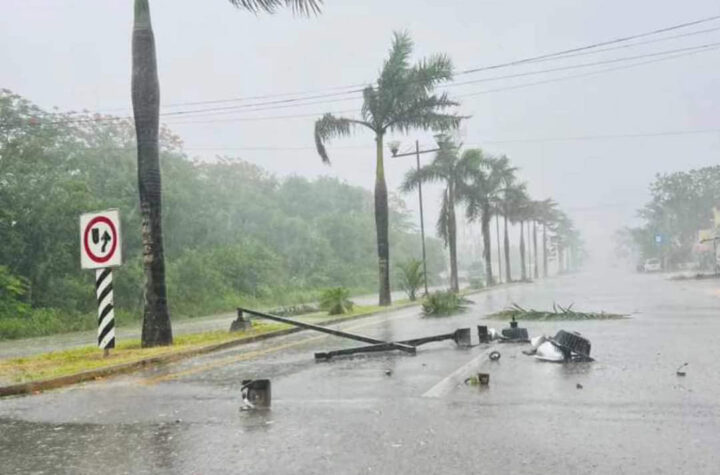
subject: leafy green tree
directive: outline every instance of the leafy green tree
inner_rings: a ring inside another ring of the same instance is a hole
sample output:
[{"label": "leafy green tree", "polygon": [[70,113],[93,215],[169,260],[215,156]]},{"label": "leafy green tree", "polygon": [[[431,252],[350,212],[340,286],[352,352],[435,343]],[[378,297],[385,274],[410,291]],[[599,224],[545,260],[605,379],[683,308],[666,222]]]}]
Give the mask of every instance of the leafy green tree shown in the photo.
[{"label": "leafy green tree", "polygon": [[[167,301],[162,221],[162,190],[159,157],[159,115],[160,95],[154,36],[152,27],[148,0],[134,0],[134,23],[132,39],[132,100],[137,141],[138,185],[142,221],[143,257],[145,280],[145,298],[142,333],[142,347],[172,344],[172,332]],[[318,11],[318,2],[314,0],[229,0],[234,6],[255,12],[261,10],[272,12],[279,6],[286,5],[302,13]]]},{"label": "leafy green tree", "polygon": [[424,281],[425,276],[422,267],[422,261],[413,258],[407,261],[402,262],[398,264],[401,272],[400,280],[401,286],[406,293],[411,301],[415,301],[417,290],[420,288]]},{"label": "leafy green tree", "polygon": [[375,216],[379,273],[379,305],[391,305],[389,260],[388,197],[384,171],[384,138],[386,133],[396,131],[405,133],[413,129],[446,131],[457,127],[462,117],[444,111],[458,104],[449,99],[446,93],[433,94],[435,86],[442,82],[452,79],[452,63],[446,55],[434,55],[413,65],[409,62],[413,47],[410,37],[405,33],[395,33],[392,46],[375,85],[368,85],[363,91],[363,105],[361,109],[361,119],[344,118],[326,114],[316,122],[314,134],[317,150],[324,163],[330,163],[324,142],[333,138],[349,136],[357,126],[368,128],[375,136],[376,147]]},{"label": "leafy green tree", "polygon": [[439,149],[432,162],[419,169],[413,169],[408,172],[401,187],[403,191],[407,192],[415,189],[420,183],[434,183],[439,182],[443,184],[444,190],[440,214],[437,223],[438,235],[442,237],[450,252],[450,289],[455,292],[459,291],[457,256],[456,215],[455,210],[457,204],[470,196],[470,183],[479,167],[478,161],[482,158],[474,151],[466,151],[460,156],[458,152],[458,147],[451,138],[445,135],[438,135],[437,140]]}]

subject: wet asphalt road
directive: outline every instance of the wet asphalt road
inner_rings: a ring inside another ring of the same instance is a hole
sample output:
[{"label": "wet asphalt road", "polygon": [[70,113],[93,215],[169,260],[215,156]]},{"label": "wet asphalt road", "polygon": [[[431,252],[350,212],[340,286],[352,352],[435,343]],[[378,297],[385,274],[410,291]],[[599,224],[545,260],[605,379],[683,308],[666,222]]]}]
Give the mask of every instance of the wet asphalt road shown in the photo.
[{"label": "wet asphalt road", "polygon": [[[586,273],[501,289],[473,296],[475,303],[464,315],[441,319],[421,319],[416,308],[347,323],[340,327],[383,339],[403,339],[481,324],[483,315],[515,302],[527,307],[550,307],[553,301],[580,309],[632,313],[631,319],[608,321],[525,323],[531,334],[553,334],[560,328],[579,331],[592,340],[595,362],[569,365],[543,363],[521,354],[522,345],[496,344],[503,357],[496,364],[486,361],[487,345],[458,350],[451,341],[422,346],[417,355],[387,354],[315,363],[312,352],[354,345],[337,338],[304,332],[134,374],[37,395],[0,400],[0,473],[336,473],[552,473],[567,474],[590,473],[718,473],[720,438],[720,344],[720,283],[709,281],[668,282],[661,276]],[[241,379],[268,376],[273,384],[273,408],[265,412],[239,412]],[[461,367],[490,372],[490,387],[483,389],[462,385]],[[677,377],[674,370],[687,361],[687,377]]]}]

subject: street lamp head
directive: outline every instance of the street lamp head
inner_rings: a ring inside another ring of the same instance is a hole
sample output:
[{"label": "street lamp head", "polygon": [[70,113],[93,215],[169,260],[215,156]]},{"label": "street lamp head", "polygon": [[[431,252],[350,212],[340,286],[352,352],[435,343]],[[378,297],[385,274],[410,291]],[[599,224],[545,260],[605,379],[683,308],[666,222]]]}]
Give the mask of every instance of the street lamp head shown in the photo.
[{"label": "street lamp head", "polygon": [[398,141],[391,141],[393,142],[389,142],[388,146],[393,156],[396,156],[399,150],[400,144],[400,142]]}]

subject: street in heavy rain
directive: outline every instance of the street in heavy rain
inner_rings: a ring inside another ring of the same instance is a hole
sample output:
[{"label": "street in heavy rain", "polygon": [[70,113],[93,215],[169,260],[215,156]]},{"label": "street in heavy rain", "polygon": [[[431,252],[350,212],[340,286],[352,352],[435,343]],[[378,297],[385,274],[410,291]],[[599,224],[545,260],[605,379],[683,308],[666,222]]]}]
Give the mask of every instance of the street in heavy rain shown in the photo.
[{"label": "street in heavy rain", "polygon": [[[563,473],[712,473],[720,462],[715,446],[720,423],[719,380],[716,370],[720,349],[715,340],[720,331],[716,312],[720,293],[712,282],[671,282],[661,276],[607,272],[564,276],[533,284],[519,284],[471,295],[472,304],[464,314],[443,318],[422,318],[417,307],[349,322],[338,328],[391,341],[486,324],[499,329],[507,323],[483,319],[486,314],[513,304],[547,309],[554,302],[629,314],[626,319],[600,321],[520,322],[532,336],[555,333],[559,329],[579,332],[592,342],[593,363],[543,363],[521,353],[530,345],[495,342],[462,349],[449,340],[420,347],[416,356],[393,353],[338,358],[316,364],[312,353],[354,345],[346,340],[307,331],[132,374],[30,396],[0,400],[0,457],[3,473],[57,473],[61,463],[63,473],[531,473],[541,470]],[[272,402],[270,410],[242,411],[241,380],[268,377],[272,383]],[[466,385],[463,379],[479,371],[491,374],[488,387]],[[486,358],[488,348],[499,350],[501,359],[493,363]],[[684,362],[685,377],[675,374]]]}]

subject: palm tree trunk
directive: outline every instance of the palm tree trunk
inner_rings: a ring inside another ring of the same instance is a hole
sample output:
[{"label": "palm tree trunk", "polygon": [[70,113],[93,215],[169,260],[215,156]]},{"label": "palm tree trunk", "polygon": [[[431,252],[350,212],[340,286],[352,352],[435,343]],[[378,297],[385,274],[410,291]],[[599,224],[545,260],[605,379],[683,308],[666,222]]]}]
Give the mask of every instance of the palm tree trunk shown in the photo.
[{"label": "palm tree trunk", "polygon": [[547,236],[546,232],[547,230],[546,225],[547,224],[543,223],[542,238],[543,260],[543,275],[546,279],[549,275],[548,268],[548,259],[547,240]]},{"label": "palm tree trunk", "polygon": [[520,249],[521,271],[521,280],[525,281],[527,278],[525,252],[524,226],[524,221],[520,220]]},{"label": "palm tree trunk", "polygon": [[512,281],[510,265],[510,255],[509,251],[510,245],[509,246],[508,225],[508,220],[507,213],[505,213],[504,218],[504,242],[505,264],[506,282],[510,283]]},{"label": "palm tree trunk", "polygon": [[498,272],[498,284],[502,279],[502,275],[501,254],[500,235],[500,231],[499,214],[496,214],[496,234],[497,250]]},{"label": "palm tree trunk", "polygon": [[383,135],[379,132],[376,136],[376,165],[375,202],[375,214],[379,271],[379,305],[383,306],[387,306],[391,305],[389,270],[389,261],[388,210],[388,202],[387,189],[384,174],[383,145]]},{"label": "palm tree trunk", "polygon": [[166,292],[162,227],[161,176],[159,162],[159,102],[160,98],[154,37],[151,22],[148,0],[134,0],[134,26],[132,38],[132,100],[137,141],[139,197],[143,247],[143,259],[145,282],[145,293],[142,332],[142,347],[172,344],[173,339]]},{"label": "palm tree trunk", "polygon": [[454,292],[459,292],[458,272],[457,265],[456,234],[456,221],[455,212],[454,189],[453,184],[449,182],[447,191],[448,195],[448,207],[447,211],[448,215],[448,219],[447,223],[448,229],[448,241],[450,256],[450,289]]},{"label": "palm tree trunk", "polygon": [[537,234],[537,221],[533,221],[533,239],[534,261],[534,279],[539,279],[538,257]]},{"label": "palm tree trunk", "polygon": [[489,206],[485,206],[482,212],[481,223],[483,242],[483,252],[485,263],[486,280],[488,286],[493,285],[495,282],[493,277],[491,251],[491,237],[490,226],[491,214]]}]

